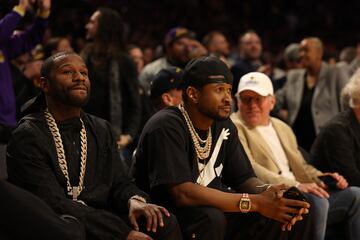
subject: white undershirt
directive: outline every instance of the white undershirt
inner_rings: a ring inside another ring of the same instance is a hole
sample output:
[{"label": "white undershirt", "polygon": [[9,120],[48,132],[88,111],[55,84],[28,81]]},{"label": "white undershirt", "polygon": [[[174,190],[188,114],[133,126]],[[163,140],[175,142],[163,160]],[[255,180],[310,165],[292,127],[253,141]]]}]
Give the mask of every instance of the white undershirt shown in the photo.
[{"label": "white undershirt", "polygon": [[294,180],[296,180],[296,179],[292,171],[290,171],[289,163],[283,148],[281,144],[278,136],[271,122],[268,126],[259,126],[255,129],[259,132],[266,142],[271,150],[275,159],[275,163],[279,168],[281,172],[280,175],[287,178]]}]

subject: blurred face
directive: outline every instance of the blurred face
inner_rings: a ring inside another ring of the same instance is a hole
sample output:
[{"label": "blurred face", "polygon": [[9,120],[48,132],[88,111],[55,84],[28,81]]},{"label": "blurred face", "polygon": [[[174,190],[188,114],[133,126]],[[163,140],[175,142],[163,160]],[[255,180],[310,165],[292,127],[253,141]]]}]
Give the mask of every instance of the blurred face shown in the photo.
[{"label": "blurred face", "polygon": [[226,56],[229,54],[229,45],[227,40],[224,35],[220,34],[215,34],[213,37],[213,38],[210,45],[209,46],[209,51],[215,53]]},{"label": "blurred face", "polygon": [[90,40],[94,38],[97,32],[98,23],[100,15],[100,13],[101,12],[97,11],[95,12],[94,12],[89,21],[86,25],[85,27],[87,31],[86,35],[86,39]]},{"label": "blurred face", "polygon": [[69,51],[73,51],[73,47],[72,49],[70,42],[67,38],[63,38],[59,43],[57,48],[57,52]]},{"label": "blurred face", "polygon": [[232,85],[225,83],[210,83],[212,84],[207,84],[203,86],[201,90],[198,91],[199,94],[197,104],[198,111],[210,118],[216,120],[225,120],[229,118],[231,112],[231,108],[232,96],[231,98]]},{"label": "blurred face", "polygon": [[144,59],[142,50],[139,48],[134,48],[129,51],[129,55],[132,59],[136,65],[137,69],[137,72],[140,73],[144,66]]},{"label": "blurred face", "polygon": [[51,98],[53,102],[63,105],[75,107],[80,107],[84,106],[87,102],[89,98],[90,94],[90,82],[88,76],[88,70],[83,61],[82,58],[77,55],[67,55],[56,60],[55,66],[51,73],[51,79],[47,80],[48,85],[43,90],[49,98]]},{"label": "blurred face", "polygon": [[246,33],[242,38],[240,42],[240,53],[244,58],[252,60],[256,60],[260,58],[262,51],[262,46],[261,41],[259,37],[256,33]]},{"label": "blurred face", "polygon": [[299,53],[301,61],[301,62],[305,68],[309,68],[310,67],[318,64],[321,63],[322,55],[322,50],[321,50],[316,42],[311,40],[305,39],[302,41],[301,42],[299,48]]},{"label": "blurred face", "polygon": [[167,53],[170,60],[174,62],[175,64],[179,64],[180,67],[186,65],[186,63],[191,60],[190,59],[189,54],[192,47],[192,39],[186,37],[182,37],[176,41],[171,44],[167,49]]},{"label": "blurred face", "polygon": [[255,92],[250,90],[246,90],[241,92],[239,97],[238,106],[242,118],[246,123],[248,125],[252,127],[261,126],[265,126],[269,124],[269,120],[270,112],[274,106],[275,102],[275,98],[272,96],[262,96]]}]

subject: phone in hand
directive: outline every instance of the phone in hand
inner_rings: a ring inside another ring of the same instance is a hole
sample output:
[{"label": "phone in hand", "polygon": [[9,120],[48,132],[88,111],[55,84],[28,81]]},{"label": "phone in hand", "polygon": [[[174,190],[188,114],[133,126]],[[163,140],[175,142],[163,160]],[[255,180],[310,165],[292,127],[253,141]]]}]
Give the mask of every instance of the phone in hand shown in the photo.
[{"label": "phone in hand", "polygon": [[284,192],[283,196],[284,198],[298,200],[308,202],[307,198],[306,197],[298,188],[293,186],[294,187],[291,187]]},{"label": "phone in hand", "polygon": [[[292,186],[294,187],[291,187],[284,192],[283,197],[288,199],[292,199],[302,201],[308,202],[308,200],[306,196],[296,187]],[[289,213],[290,215],[294,217],[297,214],[291,213]],[[300,209],[300,207],[299,207],[295,207],[293,208]]]},{"label": "phone in hand", "polygon": [[337,185],[337,182],[335,178],[334,178],[330,175],[322,175],[324,176],[319,176],[319,179],[324,182],[324,183],[329,189],[330,190],[335,190],[339,189]]}]

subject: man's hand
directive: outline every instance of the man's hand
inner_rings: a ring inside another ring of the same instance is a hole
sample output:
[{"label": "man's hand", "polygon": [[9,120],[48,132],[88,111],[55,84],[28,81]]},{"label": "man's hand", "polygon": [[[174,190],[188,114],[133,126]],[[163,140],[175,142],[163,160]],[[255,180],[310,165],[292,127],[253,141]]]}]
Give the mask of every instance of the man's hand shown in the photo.
[{"label": "man's hand", "polygon": [[318,185],[315,183],[302,183],[298,185],[298,187],[302,192],[311,193],[319,197],[324,198],[329,198],[329,196],[328,192],[325,191],[324,187],[322,187]]},{"label": "man's hand", "polygon": [[127,237],[127,240],[151,240],[153,239],[149,236],[141,232],[136,231],[132,230],[132,232],[131,230]]},{"label": "man's hand", "polygon": [[170,217],[170,213],[163,207],[152,204],[150,204],[144,203],[135,199],[130,199],[129,202],[129,218],[131,223],[133,227],[136,231],[139,231],[139,227],[137,221],[137,220],[140,216],[144,216],[146,219],[146,225],[147,231],[151,231],[155,233],[158,227],[158,226],[163,227],[164,225],[163,218],[162,214],[163,214],[168,217]]},{"label": "man's hand", "polygon": [[[266,217],[270,218],[283,223],[282,230],[291,230],[292,226],[298,221],[302,220],[302,214],[307,214],[310,208],[310,204],[306,202],[297,200],[283,198],[283,194],[289,187],[281,183],[281,185],[273,185],[265,191],[259,194],[259,200],[256,204],[256,210],[261,214]],[[295,215],[294,218],[291,214]]]},{"label": "man's hand", "polygon": [[126,134],[121,134],[123,135],[120,135],[117,142],[118,148],[118,149],[122,149],[129,145],[131,143],[132,139],[130,135]]},{"label": "man's hand", "polygon": [[326,173],[322,174],[325,176],[327,175],[332,177],[336,180],[337,184],[336,184],[338,188],[342,190],[343,189],[344,189],[348,187],[348,183],[346,179],[341,175],[336,172],[332,173]]}]

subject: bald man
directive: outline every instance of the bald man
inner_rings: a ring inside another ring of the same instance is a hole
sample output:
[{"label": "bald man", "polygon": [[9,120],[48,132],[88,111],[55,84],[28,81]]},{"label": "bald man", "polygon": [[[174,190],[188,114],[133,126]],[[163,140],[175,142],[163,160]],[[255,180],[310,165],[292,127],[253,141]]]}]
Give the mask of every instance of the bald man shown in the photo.
[{"label": "bald man", "polygon": [[309,37],[304,39],[300,42],[299,51],[301,61],[303,65],[304,69],[298,69],[289,71],[287,75],[287,81],[283,88],[276,92],[277,102],[277,106],[280,110],[279,117],[286,121],[293,129],[297,137],[298,142],[301,147],[308,151],[320,129],[324,124],[327,121],[340,111],[341,107],[340,102],[340,91],[349,79],[348,73],[345,68],[341,68],[337,66],[331,66],[322,61],[323,51],[323,45],[320,39],[315,37]]}]

